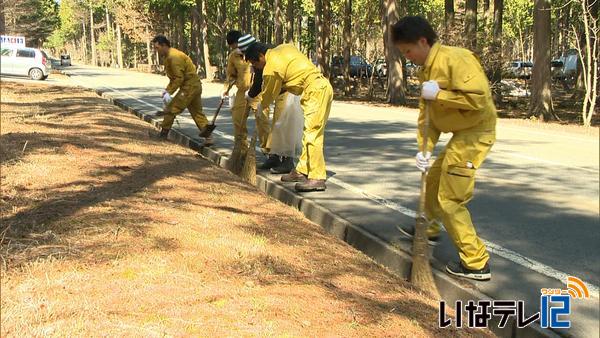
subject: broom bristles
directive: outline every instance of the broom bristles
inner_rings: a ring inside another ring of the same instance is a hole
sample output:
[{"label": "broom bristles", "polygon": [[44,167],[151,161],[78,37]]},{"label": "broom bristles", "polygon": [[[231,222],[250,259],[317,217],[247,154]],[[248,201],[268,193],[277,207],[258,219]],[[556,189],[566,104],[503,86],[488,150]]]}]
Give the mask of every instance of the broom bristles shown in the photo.
[{"label": "broom bristles", "polygon": [[257,136],[255,132],[252,138],[249,148],[247,152],[245,161],[242,170],[241,174],[241,178],[252,185],[256,185],[256,154],[255,149]]},{"label": "broom bristles", "polygon": [[233,173],[237,175],[239,175],[241,171],[242,168],[243,158],[245,152],[242,145],[242,141],[238,139],[235,140],[235,141],[233,150],[230,158],[228,164],[228,169]]}]

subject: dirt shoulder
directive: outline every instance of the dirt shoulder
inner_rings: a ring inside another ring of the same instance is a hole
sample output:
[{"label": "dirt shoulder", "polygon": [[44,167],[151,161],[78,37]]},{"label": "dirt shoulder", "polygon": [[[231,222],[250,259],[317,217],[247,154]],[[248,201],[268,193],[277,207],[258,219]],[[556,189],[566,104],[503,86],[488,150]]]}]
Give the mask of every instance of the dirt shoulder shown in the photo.
[{"label": "dirt shoulder", "polygon": [[479,336],[488,332],[437,329],[437,301],[418,294],[407,284],[344,243],[331,237],[296,211],[266,196],[228,172],[212,165],[189,150],[172,144],[152,141],[148,138],[149,125],[107,103],[91,92],[76,88],[17,83],[2,81],[1,136],[2,288],[2,336],[139,335],[266,336]]}]

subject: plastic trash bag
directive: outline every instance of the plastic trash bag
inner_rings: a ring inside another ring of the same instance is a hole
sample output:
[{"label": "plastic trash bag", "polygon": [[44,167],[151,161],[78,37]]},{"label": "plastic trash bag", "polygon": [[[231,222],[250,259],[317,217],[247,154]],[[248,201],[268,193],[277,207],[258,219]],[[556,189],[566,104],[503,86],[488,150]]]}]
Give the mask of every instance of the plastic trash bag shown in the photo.
[{"label": "plastic trash bag", "polygon": [[227,108],[231,109],[234,105],[235,95],[236,97],[237,92],[232,92],[234,93],[230,93],[226,100],[226,104]]},{"label": "plastic trash bag", "polygon": [[304,114],[300,102],[300,96],[295,95],[288,93],[285,105],[278,120],[273,127],[271,138],[271,146],[270,153],[281,156],[292,157],[297,157],[301,154],[304,123]]}]

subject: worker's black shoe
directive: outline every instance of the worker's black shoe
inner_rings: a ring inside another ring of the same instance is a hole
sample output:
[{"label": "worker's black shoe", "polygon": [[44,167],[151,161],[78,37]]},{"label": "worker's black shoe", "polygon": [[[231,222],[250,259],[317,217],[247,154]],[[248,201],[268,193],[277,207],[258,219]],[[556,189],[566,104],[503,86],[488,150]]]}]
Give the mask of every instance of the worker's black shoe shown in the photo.
[{"label": "worker's black shoe", "polygon": [[277,155],[268,155],[267,159],[258,167],[258,169],[263,170],[268,170],[275,167],[279,166],[281,163],[280,157]]},{"label": "worker's black shoe", "polygon": [[295,186],[295,190],[299,192],[301,192],[325,191],[326,187],[325,180],[315,179],[309,179],[304,182],[297,183]]},{"label": "worker's black shoe", "polygon": [[212,136],[208,136],[210,137],[205,137],[203,142],[202,146],[207,147],[209,147],[213,145],[214,143]]},{"label": "worker's black shoe", "polygon": [[487,262],[483,269],[476,270],[472,270],[465,267],[459,262],[449,262],[446,266],[446,270],[449,274],[460,277],[481,281],[487,281],[491,279],[491,273],[489,265]]},{"label": "worker's black shoe", "polygon": [[155,114],[155,116],[160,117],[160,116],[164,116],[165,114],[165,112],[163,111],[157,111]]},{"label": "worker's black shoe", "polygon": [[291,157],[283,157],[279,165],[270,169],[271,174],[285,174],[289,173],[294,169],[293,158]]},{"label": "worker's black shoe", "polygon": [[149,137],[156,140],[168,140],[168,136],[170,129],[163,129],[159,132],[155,130],[149,131]]},{"label": "worker's black shoe", "polygon": [[[414,236],[415,230],[414,226],[408,226],[396,225],[396,227],[399,231],[404,236],[412,239]],[[440,239],[439,235],[437,236],[429,236],[428,239],[428,243],[431,245],[435,245],[439,244],[439,239]]]},{"label": "worker's black shoe", "polygon": [[293,169],[290,173],[282,176],[281,179],[282,182],[305,182],[308,180],[307,176]]},{"label": "worker's black shoe", "polygon": [[213,125],[209,124],[202,128],[200,132],[199,137],[205,138],[209,138],[212,134],[213,130],[215,129],[215,125]]}]

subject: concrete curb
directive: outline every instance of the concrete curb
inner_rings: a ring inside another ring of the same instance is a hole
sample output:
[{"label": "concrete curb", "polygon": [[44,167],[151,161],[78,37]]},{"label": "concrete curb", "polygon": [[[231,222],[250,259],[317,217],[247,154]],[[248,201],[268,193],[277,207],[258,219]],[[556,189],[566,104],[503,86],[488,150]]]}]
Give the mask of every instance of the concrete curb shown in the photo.
[{"label": "concrete curb", "polygon": [[[354,224],[314,201],[297,193],[257,172],[257,187],[268,195],[299,210],[310,220],[318,224],[331,234],[361,251],[402,278],[408,279],[411,268],[411,253],[399,249],[368,231],[359,225]],[[448,304],[453,305],[456,300],[488,300],[493,299],[475,289],[471,284],[460,283],[442,271],[434,267],[443,265],[435,260],[432,264],[434,277],[442,298]],[[536,323],[522,329],[517,329],[515,318],[511,317],[504,328],[498,328],[498,318],[493,316],[489,323],[490,330],[500,337],[521,338],[519,337],[535,338],[550,337],[555,338],[563,336],[551,330],[542,328]],[[202,147],[201,143],[192,139],[172,128],[169,139],[181,145],[197,151],[204,157],[221,167],[226,168],[228,159],[215,150]],[[105,91],[96,90],[97,94],[111,102],[115,105],[133,114],[156,127],[159,127],[159,123],[153,120],[151,115],[130,107],[125,104]]]}]

